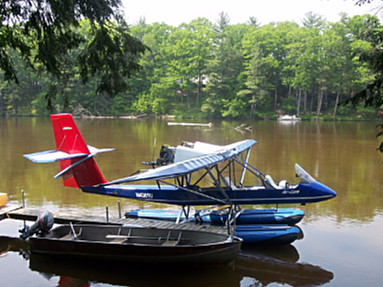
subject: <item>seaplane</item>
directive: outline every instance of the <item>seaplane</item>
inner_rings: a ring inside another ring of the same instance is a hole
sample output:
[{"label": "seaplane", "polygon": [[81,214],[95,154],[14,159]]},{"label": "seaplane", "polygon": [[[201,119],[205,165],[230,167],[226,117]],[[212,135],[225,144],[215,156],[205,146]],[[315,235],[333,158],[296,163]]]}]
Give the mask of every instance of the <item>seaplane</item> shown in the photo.
[{"label": "seaplane", "polygon": [[[318,202],[331,199],[337,195],[334,190],[317,181],[299,165],[295,164],[295,175],[300,179],[298,183],[290,184],[285,179],[276,184],[271,176],[263,173],[248,162],[251,148],[256,144],[255,140],[249,139],[222,146],[201,142],[185,143],[173,148],[168,148],[166,157],[161,157],[162,162],[158,166],[134,173],[126,177],[109,181],[104,178],[94,158],[96,154],[112,151],[112,148],[100,149],[87,145],[76,124],[71,114],[53,114],[51,119],[56,145],[56,150],[27,154],[23,156],[35,163],[43,163],[60,162],[61,171],[53,177],[57,178],[62,177],[64,186],[79,188],[84,192],[180,206],[181,210],[177,222],[183,216],[189,219],[190,207],[201,206],[229,206],[228,218],[232,220],[247,212],[240,209],[240,205],[251,204],[286,204],[297,203],[302,204]],[[245,175],[250,173],[258,184],[252,185],[245,184]],[[195,217],[200,213],[196,212]]]}]

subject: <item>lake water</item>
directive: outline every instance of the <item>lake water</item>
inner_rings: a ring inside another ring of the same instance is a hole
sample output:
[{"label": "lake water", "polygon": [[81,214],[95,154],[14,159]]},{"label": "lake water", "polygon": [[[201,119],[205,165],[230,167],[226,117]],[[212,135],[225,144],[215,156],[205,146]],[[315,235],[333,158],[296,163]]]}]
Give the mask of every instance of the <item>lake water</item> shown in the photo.
[{"label": "lake water", "polygon": [[[7,219],[0,222],[0,275],[2,286],[320,286],[381,286],[383,281],[383,156],[376,151],[379,141],[376,137],[375,123],[349,122],[314,122],[282,123],[274,121],[241,122],[227,121],[213,122],[212,128],[202,127],[168,126],[166,120],[141,120],[113,119],[76,120],[88,144],[101,148],[112,147],[117,149],[113,152],[99,155],[96,159],[106,178],[110,180],[126,176],[143,167],[140,163],[156,157],[162,144],[176,145],[183,141],[202,141],[218,144],[226,144],[249,138],[255,139],[258,143],[252,150],[249,162],[276,180],[285,179],[292,183],[296,182],[294,164],[298,163],[315,178],[337,191],[337,197],[328,201],[303,206],[289,205],[304,210],[306,215],[300,225],[305,237],[285,247],[259,248],[246,248],[246,254],[230,265],[167,269],[160,266],[136,266],[70,261],[48,261],[37,256],[28,257],[24,253],[25,243],[9,239],[3,236],[18,236],[18,229],[23,226],[23,222]],[[108,205],[112,216],[117,216],[117,198],[86,194],[79,190],[61,186],[61,180],[52,179],[59,170],[58,164],[34,164],[23,158],[22,154],[53,149],[55,146],[49,119],[23,118],[0,119],[0,172],[1,192],[8,192],[8,203],[21,204],[21,190],[25,190],[26,206],[53,211],[75,212],[79,210],[101,215],[105,215],[105,206]],[[123,211],[139,208],[172,208],[162,205],[119,198]],[[252,129],[235,129],[243,123]]]}]

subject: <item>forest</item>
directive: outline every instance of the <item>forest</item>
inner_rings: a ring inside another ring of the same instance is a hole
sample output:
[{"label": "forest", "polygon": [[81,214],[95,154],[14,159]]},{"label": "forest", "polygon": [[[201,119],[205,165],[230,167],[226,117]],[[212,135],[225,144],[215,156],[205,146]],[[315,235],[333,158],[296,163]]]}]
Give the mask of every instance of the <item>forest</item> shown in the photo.
[{"label": "forest", "polygon": [[[140,40],[148,49],[139,59],[140,69],[127,79],[128,89],[112,96],[97,89],[101,80],[96,73],[84,84],[81,80],[81,72],[74,59],[81,51],[81,46],[72,50],[65,60],[65,81],[57,81],[54,75],[47,73],[42,69],[30,69],[16,51],[9,51],[12,56],[12,62],[18,73],[18,83],[4,81],[0,83],[0,116],[22,116],[31,115],[42,116],[51,113],[47,108],[47,95],[53,86],[59,94],[50,102],[55,112],[88,113],[92,115],[114,116],[129,115],[170,115],[186,117],[242,118],[255,119],[276,117],[281,114],[295,114],[303,117],[323,119],[344,118],[375,118],[379,116],[379,108],[363,105],[340,104],[362,90],[377,77],[367,61],[361,61],[360,56],[374,48],[373,35],[382,30],[379,19],[371,15],[355,16],[341,15],[338,22],[332,23],[317,14],[308,13],[301,23],[291,22],[279,22],[260,25],[255,18],[250,18],[247,23],[231,25],[229,14],[222,12],[215,23],[203,18],[198,18],[175,27],[162,23],[147,24],[143,18],[138,24],[130,26],[130,35]],[[77,29],[85,36],[89,30],[89,23],[85,19]]]}]

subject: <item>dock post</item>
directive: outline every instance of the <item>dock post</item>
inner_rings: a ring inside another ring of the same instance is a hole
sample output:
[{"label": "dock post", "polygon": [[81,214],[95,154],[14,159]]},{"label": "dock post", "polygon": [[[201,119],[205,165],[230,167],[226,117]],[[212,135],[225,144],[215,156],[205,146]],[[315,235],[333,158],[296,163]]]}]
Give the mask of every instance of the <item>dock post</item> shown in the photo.
[{"label": "dock post", "polygon": [[109,214],[108,205],[106,205],[106,222],[109,223]]},{"label": "dock post", "polygon": [[22,207],[25,208],[25,200],[24,191],[22,188],[21,192],[22,196]]},{"label": "dock post", "polygon": [[121,220],[122,215],[121,217],[121,205],[119,200],[118,202],[118,207],[119,217]]},{"label": "dock post", "polygon": [[[24,210],[25,208],[25,196],[23,188],[21,191],[22,197],[22,206]],[[27,226],[26,225],[26,220],[23,220],[24,231],[25,229],[26,231]]]}]

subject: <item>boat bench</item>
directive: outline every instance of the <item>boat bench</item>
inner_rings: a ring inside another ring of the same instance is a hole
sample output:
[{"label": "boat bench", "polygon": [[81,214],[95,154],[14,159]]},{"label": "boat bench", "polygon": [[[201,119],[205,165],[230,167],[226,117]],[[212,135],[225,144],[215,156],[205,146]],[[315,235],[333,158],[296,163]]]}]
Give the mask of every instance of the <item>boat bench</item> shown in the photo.
[{"label": "boat bench", "polygon": [[62,240],[71,240],[77,238],[77,237],[72,234],[69,234],[65,235],[59,238]]},{"label": "boat bench", "polygon": [[108,239],[108,242],[115,243],[123,243],[130,239],[141,239],[157,241],[166,240],[160,245],[165,246],[176,246],[181,240],[182,232],[178,233],[178,238],[176,239],[171,238],[171,232],[170,230],[166,238],[154,236],[142,236],[122,235],[108,234],[106,235],[106,239]]},{"label": "boat bench", "polygon": [[107,237],[105,238],[110,239],[109,242],[116,243],[122,243],[131,238],[132,238],[132,236],[126,235],[115,235],[109,234],[105,236]]},{"label": "boat bench", "polygon": [[178,238],[176,240],[172,239],[170,239],[171,231],[169,231],[166,241],[161,245],[164,246],[174,246],[178,245],[181,240],[182,232],[179,232]]},{"label": "boat bench", "polygon": [[75,231],[70,232],[67,234],[59,238],[59,239],[64,240],[72,240],[79,239],[80,235],[81,237],[82,232],[82,228],[81,227],[78,233],[79,234],[73,233]]}]

